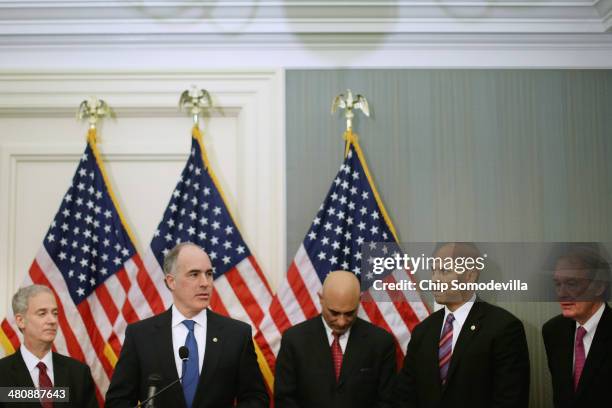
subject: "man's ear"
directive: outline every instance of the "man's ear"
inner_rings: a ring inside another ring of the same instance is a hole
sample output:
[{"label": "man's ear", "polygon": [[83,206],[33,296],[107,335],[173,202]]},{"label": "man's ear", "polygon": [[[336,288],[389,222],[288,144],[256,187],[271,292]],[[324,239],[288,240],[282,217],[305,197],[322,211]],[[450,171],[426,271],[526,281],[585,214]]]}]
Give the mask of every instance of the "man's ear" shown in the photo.
[{"label": "man's ear", "polygon": [[164,280],[167,287],[170,291],[173,291],[175,288],[175,278],[173,274],[169,273],[170,274],[165,275]]},{"label": "man's ear", "polygon": [[25,323],[24,321],[25,319],[23,315],[19,313],[15,315],[15,320],[20,331],[23,332],[23,331],[25,327]]},{"label": "man's ear", "polygon": [[595,284],[594,295],[599,298],[603,298],[603,294],[604,294],[606,290],[606,284],[600,281],[593,281]]},{"label": "man's ear", "polygon": [[472,283],[477,282],[479,277],[479,273],[477,270],[473,269],[470,270],[465,273],[467,274],[466,279],[467,277],[466,281]]},{"label": "man's ear", "polygon": [[317,292],[317,293],[319,300],[319,301],[321,305],[322,306],[324,302],[322,294],[322,292]]}]

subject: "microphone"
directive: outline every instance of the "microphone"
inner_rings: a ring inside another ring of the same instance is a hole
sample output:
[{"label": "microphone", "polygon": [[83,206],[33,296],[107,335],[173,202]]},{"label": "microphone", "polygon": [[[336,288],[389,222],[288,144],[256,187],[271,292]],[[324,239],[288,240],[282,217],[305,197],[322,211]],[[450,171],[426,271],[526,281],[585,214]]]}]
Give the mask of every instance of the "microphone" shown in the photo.
[{"label": "microphone", "polygon": [[[154,398],[156,397],[177,383],[182,381],[186,370],[183,369],[180,377],[158,391],[155,390],[159,384],[161,377],[157,374],[153,374],[148,377],[149,386],[148,391],[147,398],[143,401],[137,404],[135,408],[154,408]],[[179,349],[179,357],[184,363],[188,360],[189,356],[189,349],[182,345]]]},{"label": "microphone", "polygon": [[159,385],[161,380],[161,376],[158,374],[151,374],[148,378],[148,382],[149,384],[147,397],[148,401],[145,407],[148,408],[154,408],[154,396],[156,395],[157,389]]},{"label": "microphone", "polygon": [[[184,362],[189,359],[189,349],[185,346],[181,346],[179,349],[179,355],[180,359]],[[184,373],[183,374],[184,376]]]}]

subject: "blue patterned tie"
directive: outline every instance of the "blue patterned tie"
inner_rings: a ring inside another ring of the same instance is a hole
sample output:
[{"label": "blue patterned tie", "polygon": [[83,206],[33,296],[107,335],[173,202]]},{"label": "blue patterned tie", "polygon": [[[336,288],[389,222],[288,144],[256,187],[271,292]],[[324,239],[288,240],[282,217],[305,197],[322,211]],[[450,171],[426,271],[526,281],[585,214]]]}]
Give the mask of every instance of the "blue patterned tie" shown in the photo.
[{"label": "blue patterned tie", "polygon": [[187,328],[189,332],[186,338],[185,345],[189,351],[189,356],[188,360],[183,362],[183,382],[182,380],[183,391],[188,408],[192,408],[193,401],[199,380],[199,360],[197,343],[195,338],[194,329],[195,322],[192,320],[186,320],[182,322]]}]

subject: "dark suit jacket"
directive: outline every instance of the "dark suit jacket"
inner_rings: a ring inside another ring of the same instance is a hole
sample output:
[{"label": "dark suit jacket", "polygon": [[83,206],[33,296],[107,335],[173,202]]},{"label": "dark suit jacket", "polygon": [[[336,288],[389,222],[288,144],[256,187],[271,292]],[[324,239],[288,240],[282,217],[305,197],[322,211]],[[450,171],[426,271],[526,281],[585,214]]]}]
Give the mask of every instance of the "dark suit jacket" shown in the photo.
[{"label": "dark suit jacket", "polygon": [[[232,407],[236,401],[239,407],[268,407],[269,399],[257,361],[254,349],[250,326],[245,323],[226,317],[207,310],[207,338],[203,366],[194,400],[193,407]],[[148,377],[152,374],[159,374],[162,378],[159,389],[178,379],[172,344],[172,331],[171,327],[172,313],[170,309],[163,313],[128,326],[119,359],[106,396],[105,407],[132,407],[147,397]],[[156,407],[186,407],[181,384],[177,383],[161,395],[155,399]]]},{"label": "dark suit jacket", "polygon": [[[95,390],[95,386],[88,366],[72,358],[53,352],[52,355],[53,363],[54,387],[69,387],[69,403],[54,403],[54,406],[60,407],[91,408],[98,407]],[[23,359],[20,350],[0,360],[0,387],[34,387],[32,379]],[[0,403],[0,407],[13,408],[41,408],[40,403]]]},{"label": "dark suit jacket", "polygon": [[444,318],[444,309],[438,310],[414,328],[407,350],[403,366],[398,376],[395,391],[399,406],[424,408],[445,407],[520,408],[528,406],[530,369],[526,337],[522,323],[510,313],[500,308],[478,300],[473,305],[463,326],[452,354],[446,385],[442,386],[440,379],[438,357],[438,345]]},{"label": "dark suit jacket", "polygon": [[606,304],[604,311],[595,333],[576,392],[574,391],[573,378],[573,363],[574,345],[576,324],[574,320],[558,315],[544,324],[542,331],[550,371],[552,379],[554,407],[562,408],[601,407],[611,403],[610,391],[612,386],[612,310]]},{"label": "dark suit jacket", "polygon": [[343,359],[339,382],[336,381],[331,351],[321,315],[288,329],[284,334],[276,364],[274,397],[276,408],[299,407],[370,408],[391,406],[393,381],[396,371],[395,348],[392,336],[386,331],[360,319],[356,320],[351,329]]}]

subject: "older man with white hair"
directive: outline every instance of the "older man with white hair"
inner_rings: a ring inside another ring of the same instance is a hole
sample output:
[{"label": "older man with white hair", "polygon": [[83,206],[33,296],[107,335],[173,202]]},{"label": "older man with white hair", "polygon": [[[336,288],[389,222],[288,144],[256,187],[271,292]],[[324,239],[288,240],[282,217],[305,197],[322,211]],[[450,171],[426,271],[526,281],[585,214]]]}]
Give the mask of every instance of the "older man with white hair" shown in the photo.
[{"label": "older man with white hair", "polygon": [[[98,407],[93,380],[88,366],[72,358],[53,352],[52,346],[57,333],[58,323],[58,307],[54,294],[48,287],[40,285],[32,285],[19,289],[12,299],[12,306],[18,328],[23,333],[23,344],[15,353],[0,360],[0,387],[16,388],[21,387],[34,387],[42,389],[55,387],[68,388],[69,402],[61,403],[61,407]],[[21,407],[33,405],[24,405],[23,401],[16,400],[12,403],[0,403],[0,407]],[[42,399],[39,404],[44,408],[53,408],[54,402],[49,399]]]}]

